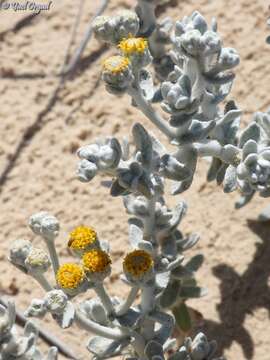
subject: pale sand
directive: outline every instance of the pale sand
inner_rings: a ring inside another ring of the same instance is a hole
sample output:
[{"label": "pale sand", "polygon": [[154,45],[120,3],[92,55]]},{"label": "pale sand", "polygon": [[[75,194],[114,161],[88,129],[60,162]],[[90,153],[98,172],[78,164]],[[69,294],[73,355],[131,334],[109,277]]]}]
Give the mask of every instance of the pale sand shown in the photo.
[{"label": "pale sand", "polygon": [[[18,308],[25,309],[29,303],[30,298],[42,296],[42,292],[36,284],[8,264],[6,257],[10,242],[18,237],[34,239],[26,224],[31,214],[40,210],[46,210],[57,216],[61,222],[62,230],[57,245],[62,261],[73,260],[66,248],[67,233],[73,227],[82,223],[95,226],[101,237],[109,241],[112,249],[114,282],[109,282],[108,289],[112,295],[120,295],[128,290],[117,278],[121,270],[121,261],[124,251],[128,249],[126,215],[120,199],[110,199],[108,190],[99,186],[100,178],[96,178],[91,184],[82,184],[74,177],[77,160],[75,152],[79,146],[90,143],[98,136],[115,135],[120,139],[129,133],[133,122],[139,121],[161,136],[136,109],[130,107],[130,99],[126,96],[119,100],[106,92],[102,83],[93,92],[100,70],[101,59],[113,52],[113,48],[99,57],[78,76],[67,84],[55,106],[44,118],[44,124],[23,150],[1,189],[1,218],[0,282],[3,292],[10,292],[10,286],[15,284],[19,291],[15,298]],[[256,197],[251,204],[239,211],[234,210],[234,203],[239,194],[224,195],[222,189],[213,184],[205,183],[207,164],[201,161],[193,187],[183,195],[168,199],[171,206],[184,198],[189,204],[188,214],[180,227],[184,233],[199,232],[202,240],[186,257],[203,251],[206,260],[198,275],[200,283],[208,288],[209,293],[205,298],[188,302],[191,306],[201,312],[206,320],[206,334],[216,338],[228,359],[250,359],[268,360],[270,349],[268,309],[270,305],[269,276],[270,272],[268,233],[269,225],[260,226],[247,220],[256,218],[259,212],[270,201]],[[66,0],[61,2],[55,1],[50,12],[44,13],[31,23],[16,33],[8,33],[0,43],[1,55],[0,73],[5,76],[0,81],[1,105],[0,109],[1,155],[1,170],[5,167],[16,147],[23,132],[46,106],[49,97],[59,80],[54,75],[60,69],[79,1]],[[270,47],[265,44],[267,33],[267,1],[263,0],[199,0],[179,1],[179,5],[167,9],[165,15],[171,15],[177,20],[197,9],[210,20],[215,15],[226,46],[236,47],[242,57],[231,97],[236,100],[240,108],[244,109],[243,122],[248,123],[254,111],[267,109],[270,105]],[[44,324],[86,359],[90,357],[83,345],[88,338],[78,334],[76,326],[63,332],[47,317]],[[10,28],[26,13],[2,12],[0,14],[0,32]],[[97,5],[98,1],[87,1],[78,35],[79,39]],[[111,0],[108,14],[122,7],[131,7],[135,1],[128,0]],[[85,51],[85,58],[101,46],[93,39]],[[34,243],[41,246],[39,238],[35,238]]]}]

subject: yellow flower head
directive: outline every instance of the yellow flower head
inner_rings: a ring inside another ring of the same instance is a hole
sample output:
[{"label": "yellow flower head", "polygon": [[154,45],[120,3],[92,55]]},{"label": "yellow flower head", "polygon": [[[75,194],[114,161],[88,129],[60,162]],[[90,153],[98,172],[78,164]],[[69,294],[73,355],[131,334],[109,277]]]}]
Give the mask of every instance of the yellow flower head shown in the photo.
[{"label": "yellow flower head", "polygon": [[116,55],[118,56],[114,56],[110,57],[103,62],[103,66],[104,70],[114,74],[117,74],[122,72],[127,69],[130,63],[129,59],[126,57],[122,57],[124,56]]},{"label": "yellow flower head", "polygon": [[118,55],[114,56],[112,56],[107,59],[103,62],[103,68],[104,70],[114,74],[118,74],[124,71],[128,68],[129,64],[129,59],[126,57]]},{"label": "yellow flower head", "polygon": [[138,278],[145,274],[152,268],[154,263],[152,258],[150,254],[143,250],[135,250],[127,254],[123,262],[123,268],[125,272],[133,276]]},{"label": "yellow flower head", "polygon": [[68,245],[71,249],[78,250],[82,250],[86,248],[88,246],[94,244],[97,240],[97,234],[95,230],[93,228],[84,226],[79,226],[74,229],[74,230],[70,232]]},{"label": "yellow flower head", "polygon": [[63,265],[62,264],[59,269],[56,276],[57,282],[62,288],[67,289],[74,289],[78,287],[81,284],[85,277],[84,271],[83,271],[82,267],[74,263],[67,263]]},{"label": "yellow flower head", "polygon": [[146,39],[145,38],[137,37],[139,38],[133,37],[128,37],[130,38],[126,38],[121,41],[118,46],[122,52],[126,55],[141,54],[148,48],[148,43]]},{"label": "yellow flower head", "polygon": [[83,261],[84,270],[87,272],[95,273],[99,273],[103,272],[109,268],[107,267],[111,264],[111,260],[110,257],[106,252],[99,249],[94,249],[87,252],[84,254],[82,259]]}]

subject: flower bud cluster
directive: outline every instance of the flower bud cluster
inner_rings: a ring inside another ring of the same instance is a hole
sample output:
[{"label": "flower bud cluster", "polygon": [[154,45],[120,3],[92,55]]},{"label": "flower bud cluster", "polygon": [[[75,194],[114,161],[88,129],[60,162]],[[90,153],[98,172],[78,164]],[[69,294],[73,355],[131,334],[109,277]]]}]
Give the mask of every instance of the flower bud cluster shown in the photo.
[{"label": "flower bud cluster", "polygon": [[29,221],[29,225],[32,230],[35,234],[39,235],[48,240],[49,240],[53,241],[57,236],[59,232],[59,223],[57,219],[53,216],[46,212],[40,212],[35,214],[31,217]]},{"label": "flower bud cluster", "polygon": [[79,180],[83,182],[88,182],[92,180],[98,172],[107,172],[111,173],[118,165],[121,159],[122,153],[121,147],[117,139],[113,138],[109,138],[102,142],[97,142],[94,144],[82,147],[77,151],[78,156],[81,160],[79,163],[77,172]]},{"label": "flower bud cluster", "polygon": [[107,16],[98,16],[93,23],[93,28],[95,35],[99,40],[111,43],[112,44],[117,44],[124,38],[130,35],[135,36],[139,30],[139,19],[137,15],[132,11],[127,10],[123,10],[115,16],[111,17]]},{"label": "flower bud cluster", "polygon": [[50,268],[51,264],[50,259],[48,255],[44,250],[34,247],[28,240],[18,239],[13,242],[10,247],[9,259],[11,263],[18,267],[22,270],[30,274],[35,275],[39,273],[44,273]]}]

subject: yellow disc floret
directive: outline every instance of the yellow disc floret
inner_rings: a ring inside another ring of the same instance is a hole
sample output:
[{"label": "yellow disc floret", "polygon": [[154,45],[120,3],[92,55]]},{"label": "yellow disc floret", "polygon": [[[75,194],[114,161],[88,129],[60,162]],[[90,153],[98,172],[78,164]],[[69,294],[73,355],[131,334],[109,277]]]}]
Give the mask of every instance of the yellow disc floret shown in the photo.
[{"label": "yellow disc floret", "polygon": [[100,273],[106,271],[111,263],[111,261],[110,257],[105,251],[98,249],[94,249],[87,252],[83,255],[82,261],[83,259],[83,266],[85,271],[87,272],[96,273]]},{"label": "yellow disc floret", "polygon": [[130,63],[129,59],[126,57],[122,57],[124,56],[116,55],[118,56],[114,56],[110,57],[103,62],[103,64],[104,70],[114,74],[120,73],[127,69]]},{"label": "yellow disc floret", "polygon": [[81,266],[77,264],[73,263],[67,263],[63,265],[59,267],[59,269],[56,276],[57,282],[62,288],[67,289],[74,289],[78,287],[82,282],[84,279],[85,275],[83,270]]},{"label": "yellow disc floret", "polygon": [[148,272],[153,266],[153,260],[150,254],[143,250],[135,250],[127,254],[123,262],[123,268],[125,272],[135,277],[140,277]]},{"label": "yellow disc floret", "polygon": [[95,230],[93,228],[84,226],[79,226],[74,229],[74,230],[70,232],[68,245],[71,249],[78,250],[82,250],[86,248],[88,246],[94,244],[97,240],[97,234]]},{"label": "yellow disc floret", "polygon": [[128,56],[129,55],[137,54],[138,53],[140,54],[144,52],[148,47],[148,43],[146,39],[145,38],[137,37],[139,38],[133,37],[128,37],[130,38],[126,38],[121,41],[118,46],[123,53]]}]

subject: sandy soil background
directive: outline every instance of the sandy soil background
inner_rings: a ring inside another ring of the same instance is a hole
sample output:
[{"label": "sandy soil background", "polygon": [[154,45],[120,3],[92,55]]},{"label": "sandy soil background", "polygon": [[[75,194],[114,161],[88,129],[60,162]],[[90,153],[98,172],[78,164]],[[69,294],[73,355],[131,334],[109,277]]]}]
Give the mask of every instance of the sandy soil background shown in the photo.
[{"label": "sandy soil background", "polygon": [[[59,81],[57,74],[61,67],[79,4],[77,0],[54,1],[49,12],[44,12],[25,23],[17,23],[29,13],[0,10],[0,49],[1,53],[0,74],[0,92],[1,96],[0,117],[0,196],[1,206],[0,227],[1,231],[0,250],[0,285],[2,293],[15,297],[18,308],[22,310],[26,308],[31,297],[40,297],[43,293],[34,282],[14,269],[6,260],[7,250],[11,241],[18,237],[32,238],[36,245],[41,241],[33,236],[26,225],[30,214],[45,209],[60,218],[62,230],[56,245],[63,261],[72,260],[66,248],[67,234],[73,227],[82,223],[94,226],[101,237],[111,242],[114,277],[107,283],[111,295],[120,295],[126,290],[118,278],[121,270],[121,260],[127,245],[127,218],[120,199],[110,199],[108,190],[99,186],[100,178],[95,179],[91,184],[81,184],[75,177],[77,158],[75,152],[79,146],[92,142],[96,137],[112,134],[120,138],[129,133],[133,122],[137,120],[152,129],[143,115],[131,107],[129,98],[125,97],[118,101],[105,91],[103,84],[99,82],[101,60],[114,51],[105,49],[93,39],[89,44],[80,65],[80,70],[59,92],[55,102],[49,101]],[[201,161],[193,187],[183,195],[168,200],[171,205],[183,199],[188,202],[189,210],[181,229],[184,233],[197,232],[201,234],[201,242],[189,255],[204,252],[205,262],[198,275],[200,283],[209,289],[209,294],[202,299],[188,303],[202,313],[205,320],[203,328],[208,336],[216,338],[219,342],[220,352],[224,352],[228,359],[247,359],[268,360],[270,351],[270,324],[269,320],[270,300],[269,280],[270,270],[270,224],[257,224],[256,219],[259,212],[269,201],[256,197],[251,204],[239,211],[234,210],[234,203],[239,194],[224,195],[222,189],[205,181],[207,164]],[[243,122],[247,123],[254,111],[267,109],[270,105],[270,47],[265,44],[267,33],[268,0],[180,0],[163,9],[161,16],[170,15],[175,19],[179,19],[197,9],[209,20],[216,15],[225,45],[237,48],[242,59],[231,96],[244,111]],[[66,342],[84,359],[89,359],[89,354],[82,345],[88,337],[79,335],[75,327],[62,332],[51,320],[46,318],[46,326]],[[86,1],[77,37],[79,41],[99,1]],[[135,4],[133,0],[111,0],[107,13],[111,13],[122,7],[129,8]],[[152,130],[159,136],[158,130]]]}]

